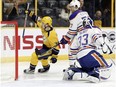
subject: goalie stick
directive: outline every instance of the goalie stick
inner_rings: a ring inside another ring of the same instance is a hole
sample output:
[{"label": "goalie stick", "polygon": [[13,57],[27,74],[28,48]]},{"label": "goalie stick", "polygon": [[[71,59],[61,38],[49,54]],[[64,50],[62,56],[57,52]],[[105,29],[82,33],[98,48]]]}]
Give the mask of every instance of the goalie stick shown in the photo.
[{"label": "goalie stick", "polygon": [[52,47],[52,48],[45,52],[44,52],[40,55],[38,55],[38,59],[41,60],[42,58],[40,57],[47,56],[48,56],[47,52],[48,53],[54,49],[54,48],[60,44],[61,43],[57,43],[57,44]]},{"label": "goalie stick", "polygon": [[[26,14],[25,17],[24,25],[22,37],[24,38],[25,30],[27,20],[28,14]],[[25,10],[28,10],[30,5],[30,3],[27,3],[27,9]]]},{"label": "goalie stick", "polygon": [[[106,44],[106,45],[110,51],[110,54],[109,53],[108,55],[113,64],[116,65],[114,61],[110,55],[111,53],[112,54],[113,53],[110,47],[105,43]],[[106,35],[102,35],[104,40],[104,42],[105,42],[105,38],[107,38]]]}]

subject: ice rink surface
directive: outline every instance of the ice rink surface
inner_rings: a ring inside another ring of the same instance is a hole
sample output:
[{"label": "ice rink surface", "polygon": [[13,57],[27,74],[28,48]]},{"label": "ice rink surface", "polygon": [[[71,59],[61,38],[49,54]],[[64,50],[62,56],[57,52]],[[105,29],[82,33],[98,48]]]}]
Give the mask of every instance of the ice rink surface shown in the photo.
[{"label": "ice rink surface", "polygon": [[[92,83],[88,81],[66,81],[62,80],[63,74],[63,69],[67,68],[68,66],[68,61],[60,61],[62,60],[59,61],[55,64],[51,64],[51,66],[49,72],[45,73],[42,74],[37,72],[37,69],[40,68],[41,68],[41,64],[39,63],[36,69],[35,74],[25,74],[24,75],[23,70],[29,67],[29,62],[20,62],[19,65],[19,79],[16,81],[11,80],[9,79],[6,81],[2,81],[0,87],[116,87],[116,67],[112,67],[112,73],[110,79],[107,80],[99,83]],[[10,62],[9,64],[11,64]],[[11,72],[10,70],[9,72]]]}]

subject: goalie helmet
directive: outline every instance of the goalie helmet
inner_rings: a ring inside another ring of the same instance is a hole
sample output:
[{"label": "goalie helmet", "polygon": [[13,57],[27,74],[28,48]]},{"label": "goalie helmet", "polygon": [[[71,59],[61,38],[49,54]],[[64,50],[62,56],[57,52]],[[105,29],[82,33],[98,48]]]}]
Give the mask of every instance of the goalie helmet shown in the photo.
[{"label": "goalie helmet", "polygon": [[42,18],[42,23],[47,24],[50,26],[52,26],[52,18],[48,16],[46,16]]},{"label": "goalie helmet", "polygon": [[80,8],[80,2],[77,0],[73,0],[71,1],[69,6],[74,6],[76,8]]}]

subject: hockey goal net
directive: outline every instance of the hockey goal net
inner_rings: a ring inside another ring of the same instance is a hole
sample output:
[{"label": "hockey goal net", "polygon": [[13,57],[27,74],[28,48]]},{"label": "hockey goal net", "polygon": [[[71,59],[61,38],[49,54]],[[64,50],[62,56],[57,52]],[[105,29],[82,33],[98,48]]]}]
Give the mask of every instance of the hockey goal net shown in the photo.
[{"label": "hockey goal net", "polygon": [[13,79],[11,80],[17,80],[18,78],[18,25],[16,21],[4,21],[0,22],[0,45],[1,43],[0,48],[0,52],[1,50],[0,57],[0,69],[1,67],[0,72],[1,81],[9,80]]}]

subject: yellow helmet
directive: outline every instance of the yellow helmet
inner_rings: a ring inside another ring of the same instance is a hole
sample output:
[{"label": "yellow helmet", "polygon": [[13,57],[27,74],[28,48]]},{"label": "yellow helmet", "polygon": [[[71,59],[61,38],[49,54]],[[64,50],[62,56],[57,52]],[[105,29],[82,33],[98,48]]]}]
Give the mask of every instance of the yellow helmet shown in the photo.
[{"label": "yellow helmet", "polygon": [[47,25],[52,26],[52,18],[48,16],[46,16],[42,18],[42,22],[45,24],[49,24]]}]

